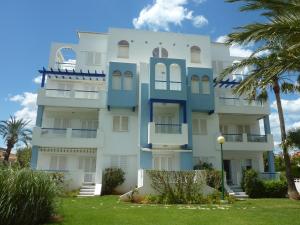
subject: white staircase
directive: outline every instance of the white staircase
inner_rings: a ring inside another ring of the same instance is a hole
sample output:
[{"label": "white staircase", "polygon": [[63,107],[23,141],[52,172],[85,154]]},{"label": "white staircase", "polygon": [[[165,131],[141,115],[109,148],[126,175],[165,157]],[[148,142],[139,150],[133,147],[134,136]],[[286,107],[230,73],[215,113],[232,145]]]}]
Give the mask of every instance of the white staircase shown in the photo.
[{"label": "white staircase", "polygon": [[232,196],[236,197],[238,199],[243,199],[248,198],[248,195],[244,192],[240,186],[230,186],[230,190],[231,189],[233,193],[232,192]]},{"label": "white staircase", "polygon": [[84,182],[82,186],[81,187],[80,192],[78,196],[79,197],[90,197],[95,196],[95,187],[96,189],[95,183],[88,182]]}]

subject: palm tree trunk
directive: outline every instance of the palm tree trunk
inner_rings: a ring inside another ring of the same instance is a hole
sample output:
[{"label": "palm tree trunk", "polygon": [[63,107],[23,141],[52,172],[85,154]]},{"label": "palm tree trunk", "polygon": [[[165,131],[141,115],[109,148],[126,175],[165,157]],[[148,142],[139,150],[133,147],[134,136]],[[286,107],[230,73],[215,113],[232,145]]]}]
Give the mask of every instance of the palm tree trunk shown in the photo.
[{"label": "palm tree trunk", "polygon": [[13,141],[7,141],[7,147],[4,158],[4,161],[7,162],[9,161],[9,157],[12,149],[13,149],[14,145],[12,142]]},{"label": "palm tree trunk", "polygon": [[288,192],[289,198],[294,199],[300,199],[300,197],[296,188],[291,170],[291,166],[290,157],[288,152],[288,148],[286,144],[286,137],[287,137],[286,133],[284,117],[283,111],[281,103],[280,88],[278,81],[279,80],[275,80],[273,86],[273,90],[275,95],[277,106],[281,134],[282,146],[283,153],[285,165],[285,169],[287,182],[288,186]]}]

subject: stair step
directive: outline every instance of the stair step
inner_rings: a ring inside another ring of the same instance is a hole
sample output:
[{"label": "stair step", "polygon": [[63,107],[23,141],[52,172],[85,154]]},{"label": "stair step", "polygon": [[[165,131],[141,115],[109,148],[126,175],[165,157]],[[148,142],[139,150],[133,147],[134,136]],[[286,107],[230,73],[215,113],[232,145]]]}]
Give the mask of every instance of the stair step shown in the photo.
[{"label": "stair step", "polygon": [[90,185],[90,186],[85,185],[80,187],[82,188],[80,189],[95,189],[95,186]]}]

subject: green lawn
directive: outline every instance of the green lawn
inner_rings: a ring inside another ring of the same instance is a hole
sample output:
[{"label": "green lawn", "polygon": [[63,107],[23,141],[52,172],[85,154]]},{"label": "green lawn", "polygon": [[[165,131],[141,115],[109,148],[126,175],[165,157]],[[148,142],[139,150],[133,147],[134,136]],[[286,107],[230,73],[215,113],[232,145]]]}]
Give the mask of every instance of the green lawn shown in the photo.
[{"label": "green lawn", "polygon": [[107,224],[114,225],[125,225],[129,224],[146,225],[181,225],[185,224],[190,225],[203,224],[208,225],[212,224],[223,225],[240,225],[247,224],[252,225],[257,224],[266,225],[270,224],[279,225],[293,225],[300,224],[300,202],[284,199],[266,199],[239,201],[231,205],[165,205],[144,205],[119,202],[117,196],[107,196],[103,197],[83,198],[63,198],[60,212],[64,219],[62,224],[69,225],[103,225]]}]

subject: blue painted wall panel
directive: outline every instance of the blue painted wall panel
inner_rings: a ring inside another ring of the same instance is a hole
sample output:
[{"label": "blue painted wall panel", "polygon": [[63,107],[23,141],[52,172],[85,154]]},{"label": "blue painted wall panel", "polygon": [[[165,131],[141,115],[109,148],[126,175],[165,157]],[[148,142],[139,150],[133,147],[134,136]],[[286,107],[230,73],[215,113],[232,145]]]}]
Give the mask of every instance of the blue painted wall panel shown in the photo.
[{"label": "blue painted wall panel", "polygon": [[31,161],[31,167],[34,171],[37,167],[38,153],[38,147],[36,146],[32,146],[32,150]]},{"label": "blue painted wall panel", "polygon": [[[150,98],[153,99],[169,99],[182,100],[186,100],[187,98],[186,76],[186,67],[185,60],[181,59],[161,58],[152,58],[154,57],[150,58]],[[156,90],[155,87],[155,65],[158,63],[162,63],[166,65],[167,71],[166,69],[167,75],[167,90]],[[170,78],[170,65],[172,64],[177,64],[180,66],[181,70],[181,91],[169,90],[170,82],[169,84]]]},{"label": "blue painted wall panel", "polygon": [[37,127],[41,127],[42,125],[42,121],[44,110],[44,106],[40,105],[38,107],[36,119],[36,125]]},{"label": "blue painted wall panel", "polygon": [[140,154],[140,164],[142,169],[152,169],[152,152],[141,151]]},{"label": "blue painted wall panel", "polygon": [[181,152],[180,155],[180,170],[191,170],[193,169],[193,165],[192,158],[193,160],[192,152]]},{"label": "blue painted wall panel", "polygon": [[[128,63],[114,62],[110,62],[109,65],[108,89],[107,101],[107,105],[111,106],[112,107],[135,107],[137,104],[137,79],[136,68],[136,64]],[[121,82],[121,90],[113,90],[112,87],[112,75],[115,70],[116,72],[116,70],[120,71],[122,75]],[[124,82],[124,74],[127,70],[131,72],[133,76],[132,83],[132,90],[124,90],[123,86]]]},{"label": "blue painted wall panel", "polygon": [[[214,96],[213,77],[213,73],[212,69],[208,68],[202,68],[188,67],[188,74],[187,78],[188,88],[188,97],[190,101],[190,107],[192,111],[207,112],[211,111],[215,109],[214,100]],[[191,79],[192,75],[196,75],[199,77],[200,81],[199,85],[200,93],[195,94],[191,92]],[[201,79],[203,75],[207,75],[209,77],[210,85],[210,94],[201,94],[202,92],[202,86]]]}]

